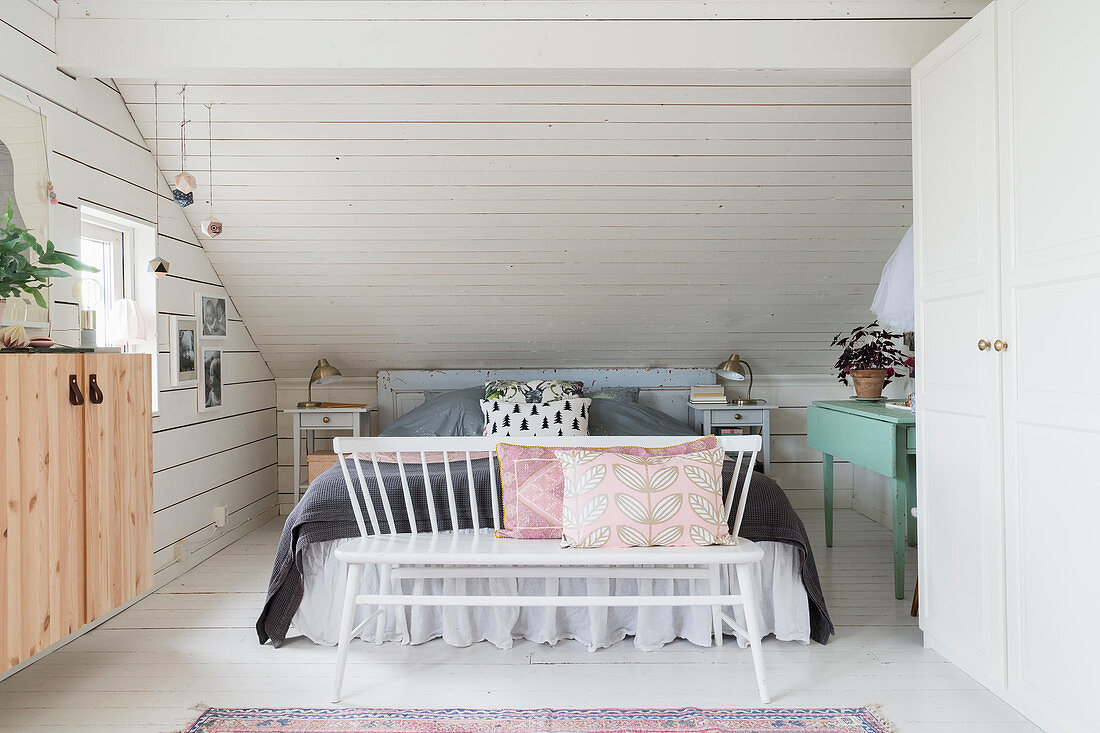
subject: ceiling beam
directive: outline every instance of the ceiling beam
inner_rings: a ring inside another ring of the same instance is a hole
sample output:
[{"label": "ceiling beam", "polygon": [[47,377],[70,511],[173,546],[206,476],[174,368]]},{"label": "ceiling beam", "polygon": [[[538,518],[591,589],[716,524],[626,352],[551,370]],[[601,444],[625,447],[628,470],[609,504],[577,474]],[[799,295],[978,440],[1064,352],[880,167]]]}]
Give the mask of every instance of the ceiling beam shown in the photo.
[{"label": "ceiling beam", "polygon": [[61,18],[57,24],[58,67],[71,75],[118,78],[214,80],[249,75],[305,74],[400,69],[594,69],[909,68],[963,23],[957,20],[518,21],[176,20]]},{"label": "ceiling beam", "polygon": [[[60,0],[60,17],[77,18],[124,19],[298,19],[363,20],[772,20],[805,19],[893,19],[942,18],[969,19],[991,0],[629,0],[373,0],[151,0]],[[56,6],[55,0],[35,0]]]}]

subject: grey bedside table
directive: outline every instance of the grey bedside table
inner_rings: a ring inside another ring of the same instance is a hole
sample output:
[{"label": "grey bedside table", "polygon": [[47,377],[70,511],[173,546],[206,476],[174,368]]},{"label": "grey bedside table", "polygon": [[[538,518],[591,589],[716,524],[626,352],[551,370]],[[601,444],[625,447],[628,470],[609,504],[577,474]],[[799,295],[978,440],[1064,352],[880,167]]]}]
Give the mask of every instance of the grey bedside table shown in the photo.
[{"label": "grey bedside table", "polygon": [[777,405],[759,404],[738,406],[731,404],[696,404],[688,402],[690,422],[701,435],[712,434],[717,428],[740,427],[749,432],[759,433],[762,438],[762,459],[765,474],[770,474],[770,411],[777,409]]},{"label": "grey bedside table", "polygon": [[377,405],[367,405],[363,407],[301,408],[286,409],[282,411],[293,416],[294,464],[293,480],[294,484],[294,504],[298,503],[303,486],[301,478],[302,460],[302,436],[306,438],[306,454],[313,453],[314,431],[350,430],[353,438],[370,435],[370,413],[377,410]]}]

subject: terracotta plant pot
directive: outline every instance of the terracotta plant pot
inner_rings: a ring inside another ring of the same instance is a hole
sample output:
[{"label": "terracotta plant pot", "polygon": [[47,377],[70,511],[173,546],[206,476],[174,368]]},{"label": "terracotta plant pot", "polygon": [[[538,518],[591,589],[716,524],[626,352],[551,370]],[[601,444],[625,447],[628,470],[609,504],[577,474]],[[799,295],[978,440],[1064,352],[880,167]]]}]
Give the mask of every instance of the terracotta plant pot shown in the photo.
[{"label": "terracotta plant pot", "polygon": [[884,369],[854,369],[849,373],[853,381],[857,398],[877,398],[881,397],[888,371]]}]

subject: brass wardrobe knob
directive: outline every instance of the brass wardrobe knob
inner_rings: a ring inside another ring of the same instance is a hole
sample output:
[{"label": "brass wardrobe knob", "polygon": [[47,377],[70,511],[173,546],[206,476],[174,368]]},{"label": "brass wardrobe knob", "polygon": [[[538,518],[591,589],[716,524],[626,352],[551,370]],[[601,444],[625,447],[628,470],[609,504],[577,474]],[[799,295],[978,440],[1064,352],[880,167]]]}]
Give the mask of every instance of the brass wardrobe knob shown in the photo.
[{"label": "brass wardrobe knob", "polygon": [[991,346],[990,342],[984,339],[980,339],[977,344],[977,348],[981,351],[987,351]]},{"label": "brass wardrobe knob", "polygon": [[1002,340],[999,339],[994,342],[994,349],[998,352],[1002,352],[1008,348],[1008,344]]}]

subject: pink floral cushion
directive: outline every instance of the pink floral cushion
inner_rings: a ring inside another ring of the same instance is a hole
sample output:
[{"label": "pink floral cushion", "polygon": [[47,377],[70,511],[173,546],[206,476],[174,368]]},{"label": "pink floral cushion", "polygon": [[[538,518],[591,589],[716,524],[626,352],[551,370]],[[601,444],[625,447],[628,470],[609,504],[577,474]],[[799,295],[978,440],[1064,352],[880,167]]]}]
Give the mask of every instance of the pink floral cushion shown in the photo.
[{"label": "pink floral cushion", "polygon": [[563,513],[563,546],[585,548],[619,548],[641,546],[672,546],[689,547],[731,543],[732,539],[723,518],[722,495],[722,473],[724,451],[717,449],[675,456],[640,456],[627,453],[597,452],[580,449],[556,451],[565,479]]},{"label": "pink floral cushion", "polygon": [[[564,479],[560,464],[555,455],[555,448],[499,443],[497,450],[501,468],[501,492],[504,515],[503,527],[495,534],[502,538],[533,539],[559,539],[562,535],[562,510]],[[673,455],[717,448],[717,439],[713,436],[706,436],[683,444],[654,448],[627,446],[593,450],[599,452],[613,451],[635,455]]]}]

